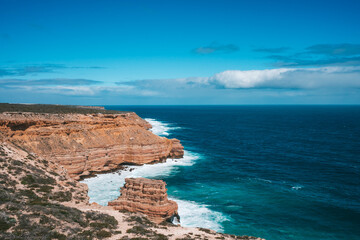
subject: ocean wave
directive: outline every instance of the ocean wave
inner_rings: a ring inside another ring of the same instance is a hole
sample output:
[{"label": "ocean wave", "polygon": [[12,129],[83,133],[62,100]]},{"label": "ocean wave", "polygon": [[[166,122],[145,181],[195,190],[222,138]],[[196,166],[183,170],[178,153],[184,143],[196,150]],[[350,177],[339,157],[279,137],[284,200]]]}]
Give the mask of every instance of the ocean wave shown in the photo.
[{"label": "ocean wave", "polygon": [[159,136],[167,136],[169,135],[171,130],[181,129],[181,127],[177,127],[172,125],[173,124],[167,123],[150,118],[143,118],[152,125],[152,129],[151,127],[150,131]]},{"label": "ocean wave", "polygon": [[178,204],[178,211],[181,218],[180,221],[181,225],[185,227],[201,227],[215,230],[216,231],[222,232],[223,230],[221,223],[230,220],[226,216],[219,212],[209,209],[207,205],[197,203],[192,201],[182,200],[174,198],[169,197],[169,199],[176,201]]},{"label": "ocean wave", "polygon": [[[197,154],[187,151],[186,150],[183,159],[167,159],[167,161],[163,163],[151,164],[147,164],[140,166],[128,166],[127,169],[118,171],[113,173],[100,174],[92,178],[84,179],[82,182],[87,184],[89,189],[88,194],[90,198],[90,203],[95,202],[101,205],[106,206],[108,202],[113,200],[120,196],[120,189],[125,183],[125,178],[135,178],[139,177],[158,178],[170,175],[176,173],[176,169],[180,166],[192,166],[199,157]],[[176,199],[170,196],[168,198],[177,202],[179,207],[178,211],[181,218],[181,225],[187,227],[200,227],[212,229],[218,231],[222,231],[222,227],[221,223],[229,220],[222,213],[209,209],[208,206],[191,201]]]},{"label": "ocean wave", "polygon": [[[153,164],[145,164],[141,166],[129,166],[124,170],[120,170],[114,173],[100,174],[92,178],[85,179],[81,182],[88,184],[88,195],[90,198],[90,203],[95,202],[101,205],[106,206],[108,202],[120,197],[120,189],[125,183],[125,178],[136,178],[140,177],[153,178],[157,178],[166,177],[177,173],[180,166],[192,166],[201,155],[185,150],[183,158],[179,159],[167,159],[166,162]],[[170,196],[168,197],[178,203],[178,211],[181,218],[181,225],[187,227],[200,227],[212,229],[221,232],[223,229],[221,223],[230,220],[220,212],[209,209],[207,205],[201,204],[191,201],[174,198]],[[166,123],[149,118],[145,118],[153,127],[150,131],[159,136],[168,136],[171,130],[178,129],[181,127],[174,127],[171,123]]]},{"label": "ocean wave", "polygon": [[125,178],[135,178],[140,177],[155,178],[159,178],[169,176],[176,173],[179,166],[192,166],[199,157],[197,154],[187,151],[184,152],[184,157],[180,159],[167,159],[166,162],[153,164],[145,164],[141,166],[129,166],[124,170],[120,170],[114,173],[100,174],[94,177],[85,179],[82,182],[87,184],[89,189],[88,194],[90,198],[90,202],[95,202],[101,205],[106,206],[108,202],[117,198],[120,194],[120,189],[125,183]]}]

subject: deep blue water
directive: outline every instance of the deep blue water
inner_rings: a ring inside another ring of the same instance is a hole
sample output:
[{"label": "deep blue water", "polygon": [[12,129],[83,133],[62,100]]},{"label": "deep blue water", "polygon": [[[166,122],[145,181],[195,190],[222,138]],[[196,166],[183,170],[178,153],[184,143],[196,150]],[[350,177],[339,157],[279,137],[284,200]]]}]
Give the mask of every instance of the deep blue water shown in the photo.
[{"label": "deep blue water", "polygon": [[175,173],[162,178],[167,182],[170,196],[207,205],[211,209],[225,215],[230,220],[221,223],[225,233],[263,237],[269,240],[286,239],[360,239],[360,106],[145,106],[106,106],[107,109],[127,110],[134,111],[143,118],[152,118],[179,127],[171,131],[168,137],[180,139],[186,150],[200,154],[200,157],[192,167],[179,167]]}]

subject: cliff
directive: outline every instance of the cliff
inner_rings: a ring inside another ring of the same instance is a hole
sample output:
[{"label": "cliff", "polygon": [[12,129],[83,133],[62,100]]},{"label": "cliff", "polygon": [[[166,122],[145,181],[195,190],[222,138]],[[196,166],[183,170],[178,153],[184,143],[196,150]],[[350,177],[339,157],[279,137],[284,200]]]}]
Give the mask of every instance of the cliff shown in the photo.
[{"label": "cliff", "polygon": [[[0,104],[0,239],[155,239],[244,239],[251,240],[260,238],[222,234],[208,229],[198,228],[185,228],[168,223],[156,224],[146,219],[150,217],[155,223],[177,215],[177,204],[167,199],[165,183],[161,181],[130,179],[122,191],[123,196],[113,202],[116,207],[120,206],[128,212],[116,211],[112,206],[106,207],[88,203],[87,186],[74,180],[94,173],[115,170],[125,163],[132,164],[141,164],[162,161],[168,157],[179,158],[183,156],[183,148],[178,140],[159,137],[147,130],[152,126],[132,112],[110,112],[102,109],[72,106]],[[8,112],[10,108],[19,112]],[[27,110],[22,113],[19,109]],[[138,211],[133,213],[127,211]]]},{"label": "cliff", "polygon": [[72,178],[76,179],[96,173],[110,171],[120,168],[122,164],[132,164],[139,165],[163,161],[167,158],[182,158],[184,151],[178,139],[169,139],[155,135],[148,130],[152,126],[134,113],[104,114],[105,113],[79,114],[74,113],[68,114],[30,113],[12,112],[5,112],[0,115],[0,131],[4,138],[32,153],[51,160],[65,167]]},{"label": "cliff", "polygon": [[142,213],[146,215],[152,221],[156,223],[160,223],[166,220],[172,221],[175,216],[179,220],[180,220],[177,212],[178,206],[176,202],[167,199],[167,194],[166,183],[161,180],[154,180],[143,178],[126,178],[124,187],[121,188],[121,196],[117,199],[108,203],[109,206],[111,206],[115,209],[120,211],[125,210],[131,212]]},{"label": "cliff", "polygon": [[[87,186],[71,179],[64,168],[55,163],[28,153],[9,143],[0,141],[0,239],[8,240],[15,239],[93,239],[98,236],[113,234],[118,225],[118,221],[112,216],[103,214],[99,212],[84,212],[72,207],[65,206],[66,203],[72,205],[81,203],[86,204],[88,201],[87,190]],[[102,225],[102,230],[95,226]]]},{"label": "cliff", "polygon": [[31,154],[8,142],[4,142],[0,135],[0,239],[8,240],[17,239],[104,239],[116,240],[121,239],[127,240],[132,239],[150,239],[154,240],[165,239],[173,240],[180,239],[225,239],[262,240],[253,237],[222,234],[208,229],[198,228],[186,228],[170,224],[155,224],[146,219],[141,213],[120,212],[109,207],[105,207],[94,204],[88,204],[87,186],[76,181],[69,177],[65,168],[51,161],[40,157],[35,154]]}]

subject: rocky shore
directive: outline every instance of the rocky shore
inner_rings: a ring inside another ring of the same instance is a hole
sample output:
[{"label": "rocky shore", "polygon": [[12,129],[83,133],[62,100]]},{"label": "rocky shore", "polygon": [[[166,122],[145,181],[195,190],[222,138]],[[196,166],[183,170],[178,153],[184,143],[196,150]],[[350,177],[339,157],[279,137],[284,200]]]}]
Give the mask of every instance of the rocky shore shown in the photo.
[{"label": "rocky shore", "polygon": [[[177,203],[168,199],[164,182],[159,180],[137,179],[127,179],[121,195],[118,199],[111,201],[107,207],[89,203],[87,192],[87,185],[79,183],[78,179],[98,173],[116,170],[124,164],[132,164],[139,165],[164,161],[168,158],[181,158],[184,152],[179,140],[159,137],[147,130],[152,126],[134,113],[125,112],[109,113],[100,108],[65,108],[67,113],[47,113],[53,110],[52,106],[42,107],[40,112],[38,105],[34,107],[24,106],[29,112],[9,112],[3,111],[0,116],[0,239],[141,239],[261,239],[247,236],[239,236],[217,233],[209,229],[195,228],[184,228],[165,221],[177,216]],[[97,113],[92,111],[102,111]]]},{"label": "rocky shore", "polygon": [[10,139],[12,143],[23,148],[27,151],[52,160],[66,168],[70,176],[75,179],[99,173],[118,169],[124,164],[130,164],[139,165],[164,161],[168,158],[181,158],[184,153],[183,148],[178,139],[169,139],[157,136],[147,130],[152,126],[134,113],[108,114],[61,114],[5,112],[0,115],[0,130],[4,137]]}]

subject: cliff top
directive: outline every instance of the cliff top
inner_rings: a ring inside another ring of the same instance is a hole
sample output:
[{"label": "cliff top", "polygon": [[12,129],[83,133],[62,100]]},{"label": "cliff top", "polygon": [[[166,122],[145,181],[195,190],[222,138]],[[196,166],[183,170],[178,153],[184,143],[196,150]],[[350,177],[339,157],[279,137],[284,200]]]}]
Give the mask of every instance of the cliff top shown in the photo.
[{"label": "cliff top", "polygon": [[88,114],[100,113],[109,114],[115,114],[128,113],[128,111],[105,110],[105,108],[100,106],[91,106],[69,105],[63,105],[41,104],[16,104],[4,103],[0,103],[0,113],[7,112],[22,112],[45,113],[56,113],[60,114],[61,113],[65,114],[69,113]]},{"label": "cliff top", "polygon": [[144,178],[140,177],[141,178],[125,178],[125,182],[128,183],[132,182],[130,183],[143,184],[141,183],[145,184],[162,185],[160,186],[165,185],[167,184],[164,181],[160,180]]}]

